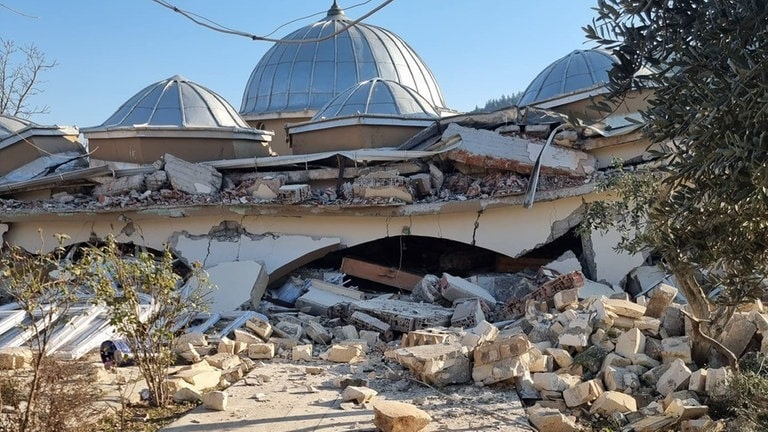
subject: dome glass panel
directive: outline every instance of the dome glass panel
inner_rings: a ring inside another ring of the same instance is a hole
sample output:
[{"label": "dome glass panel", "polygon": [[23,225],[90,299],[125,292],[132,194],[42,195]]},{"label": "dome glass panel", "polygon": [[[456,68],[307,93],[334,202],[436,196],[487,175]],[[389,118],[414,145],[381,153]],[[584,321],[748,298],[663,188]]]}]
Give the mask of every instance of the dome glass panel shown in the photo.
[{"label": "dome glass panel", "polygon": [[324,19],[284,36],[283,41],[308,41],[300,43],[278,42],[262,57],[252,72],[245,89],[240,112],[245,115],[256,115],[317,110],[337,95],[360,81],[378,77],[399,82],[412,88],[426,99],[430,105],[442,108],[446,105],[434,76],[418,55],[399,37],[385,29],[361,22],[330,38],[319,42],[315,40],[344,29],[351,22],[335,3]]},{"label": "dome glass panel", "polygon": [[429,101],[414,90],[394,81],[375,78],[357,84],[336,96],[313,117],[314,120],[359,115],[375,115],[398,116],[411,118],[434,119],[439,118],[439,114]]},{"label": "dome glass panel", "polygon": [[596,50],[575,50],[564,57],[555,61],[542,71],[531,83],[522,95],[518,104],[522,106],[532,105],[544,101],[554,99],[571,94],[596,88],[605,85],[609,80],[608,73],[613,66],[615,60],[607,51]]}]

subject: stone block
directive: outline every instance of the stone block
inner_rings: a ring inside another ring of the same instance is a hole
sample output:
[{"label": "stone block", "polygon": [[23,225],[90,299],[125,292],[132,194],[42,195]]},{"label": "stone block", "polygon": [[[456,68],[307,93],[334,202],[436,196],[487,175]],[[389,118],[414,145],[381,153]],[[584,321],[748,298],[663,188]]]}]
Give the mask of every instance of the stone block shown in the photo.
[{"label": "stone block", "polygon": [[620,355],[626,357],[630,357],[634,354],[643,353],[645,349],[646,338],[639,329],[634,328],[627,331],[618,337],[616,345],[615,352]]},{"label": "stone block", "polygon": [[697,370],[692,373],[690,377],[688,389],[695,392],[699,394],[704,394],[706,390],[706,386],[707,370],[702,368]]},{"label": "stone block", "polygon": [[679,399],[673,399],[668,405],[664,412],[665,416],[672,417],[682,420],[696,418],[706,415],[708,412],[708,407],[700,404],[696,399],[687,399],[683,400]]},{"label": "stone block", "polygon": [[567,389],[578,384],[582,381],[579,376],[567,374],[559,374],[548,372],[544,372],[540,373],[533,373],[533,379],[535,388],[540,391],[547,391],[562,392]]},{"label": "stone block", "polygon": [[305,184],[291,184],[281,186],[278,191],[278,200],[283,203],[288,204],[296,204],[301,203],[311,198],[311,189],[309,185]]},{"label": "stone block", "polygon": [[429,414],[413,405],[401,402],[380,400],[373,404],[374,418],[372,423],[383,432],[417,432],[425,428],[432,420]]},{"label": "stone block", "polygon": [[235,354],[235,346],[236,342],[226,337],[222,337],[219,342],[217,349],[217,353]]},{"label": "stone block", "polygon": [[580,383],[563,391],[563,398],[566,405],[570,408],[576,407],[593,401],[599,397],[604,390],[601,382],[598,378],[592,380]]},{"label": "stone block", "polygon": [[528,365],[530,354],[526,352],[518,356],[497,360],[496,362],[484,364],[475,364],[472,370],[472,378],[476,383],[491,384],[517,378],[528,372]]},{"label": "stone block", "polygon": [[628,300],[618,299],[605,299],[603,302],[606,309],[620,316],[631,318],[640,318],[645,314],[646,308]]},{"label": "stone block", "polygon": [[233,332],[235,337],[235,341],[242,342],[249,344],[256,344],[265,342],[262,339],[248,331],[241,329],[235,329]]},{"label": "stone block", "polygon": [[440,387],[450,384],[457,384],[469,382],[471,378],[471,371],[467,348],[457,343],[439,345],[423,345],[397,349],[393,354],[396,361],[409,369],[422,380],[432,385]]},{"label": "stone block", "polygon": [[363,348],[358,345],[341,345],[337,344],[332,346],[329,350],[322,354],[320,357],[332,362],[343,363],[355,363],[363,361],[365,358],[365,353]]},{"label": "stone block", "polygon": [[330,343],[333,337],[330,331],[323,326],[317,322],[311,321],[305,326],[304,330],[307,336],[311,339],[316,343],[326,345]]},{"label": "stone block", "polygon": [[627,387],[624,380],[624,376],[627,371],[626,369],[609,366],[604,372],[603,380],[604,380],[606,388],[610,391],[619,391],[621,392],[626,391]]},{"label": "stone block", "polygon": [[410,182],[419,197],[423,197],[431,195],[432,193],[431,177],[429,173],[421,173],[415,174],[409,177]]},{"label": "stone block", "polygon": [[461,299],[466,299],[477,298],[482,300],[492,307],[496,304],[496,299],[485,289],[462,278],[453,276],[447,273],[443,273],[442,277],[439,284],[441,295],[447,300],[452,302]]},{"label": "stone block", "polygon": [[666,338],[661,341],[661,355],[663,363],[669,363],[676,359],[681,359],[684,363],[689,364],[692,362],[690,339],[686,336],[679,337],[672,337]]},{"label": "stone block", "polygon": [[641,366],[645,368],[650,369],[660,365],[660,362],[643,353],[639,353],[629,357],[633,365]]},{"label": "stone block", "polygon": [[273,332],[277,335],[281,337],[298,340],[301,339],[304,334],[303,326],[297,322],[293,322],[284,320],[277,323],[273,328]]},{"label": "stone block", "polygon": [[671,361],[669,368],[660,377],[656,385],[656,389],[661,395],[665,396],[681,388],[687,388],[691,374],[691,371],[680,358]]},{"label": "stone block", "polygon": [[279,189],[284,185],[285,178],[282,176],[266,177],[256,178],[253,184],[245,189],[255,198],[262,200],[272,200],[277,198]]},{"label": "stone block", "polygon": [[191,385],[191,386],[200,391],[211,388],[215,388],[218,384],[221,378],[221,371],[213,369],[214,370],[200,370],[193,373],[183,375],[177,374],[179,376]]},{"label": "stone block", "polygon": [[347,386],[342,393],[342,400],[346,402],[353,401],[358,404],[362,404],[370,401],[379,393],[371,388],[365,387],[351,386]]},{"label": "stone block", "polygon": [[721,368],[711,368],[707,369],[707,375],[705,385],[705,392],[711,397],[716,397],[721,396],[727,393],[728,385],[728,381],[731,375],[731,371],[726,366]]},{"label": "stone block", "polygon": [[248,357],[251,359],[272,359],[275,355],[275,344],[270,342],[254,343],[248,345]]},{"label": "stone block", "polygon": [[569,352],[563,349],[555,348],[548,348],[544,351],[548,354],[552,356],[556,364],[561,368],[566,368],[570,366],[573,362],[573,358]]},{"label": "stone block", "polygon": [[747,346],[751,341],[757,330],[757,326],[749,319],[735,316],[726,326],[724,330],[724,334],[720,342],[731,351],[739,359]]},{"label": "stone block", "polygon": [[757,328],[757,331],[761,334],[768,332],[768,314],[761,313],[757,311],[752,311],[750,314],[750,318]]},{"label": "stone block", "polygon": [[312,355],[313,347],[310,343],[305,345],[297,345],[292,348],[292,361],[312,361]]},{"label": "stone block", "polygon": [[479,323],[474,327],[466,330],[461,339],[460,343],[471,350],[480,345],[487,342],[492,342],[496,340],[500,332],[497,326],[485,321]]},{"label": "stone block", "polygon": [[622,356],[615,353],[608,353],[603,360],[600,369],[601,370],[606,372],[607,368],[612,366],[614,367],[623,368],[628,366],[632,364],[631,359]]},{"label": "stone block", "polygon": [[188,344],[175,344],[175,348],[174,353],[181,357],[186,361],[191,363],[195,363],[201,361],[201,356],[200,354],[193,345],[186,343]]},{"label": "stone block", "polygon": [[534,347],[529,353],[528,368],[530,372],[552,372],[554,369],[554,364],[552,356],[546,355],[542,353],[539,349]]},{"label": "stone block", "polygon": [[193,388],[187,387],[182,387],[173,394],[172,399],[173,401],[178,403],[189,402],[196,403],[202,400],[202,396],[201,392]]},{"label": "stone block", "polygon": [[651,291],[650,298],[646,307],[645,316],[656,318],[661,318],[666,310],[672,303],[678,292],[677,288],[663,283],[661,283]]},{"label": "stone block", "polygon": [[269,322],[258,317],[253,317],[245,323],[246,328],[259,337],[264,341],[268,341],[271,336],[273,332],[272,326]]},{"label": "stone block", "polygon": [[356,327],[352,325],[345,325],[343,326],[334,327],[330,330],[334,338],[338,340],[358,339],[361,337]]},{"label": "stone block", "polygon": [[528,371],[524,371],[523,373],[515,378],[515,387],[520,398],[523,399],[541,399],[539,392],[535,388],[533,381],[532,374]]},{"label": "stone block", "polygon": [[637,411],[637,401],[630,395],[614,391],[606,391],[601,394],[593,403],[590,409],[590,414],[599,414],[603,416],[608,417],[615,413],[625,413]]},{"label": "stone block", "polygon": [[553,297],[554,305],[557,310],[562,311],[570,307],[574,307],[578,305],[579,299],[578,293],[578,289],[570,289],[568,290],[560,291],[556,293]]},{"label": "stone block", "polygon": [[548,408],[537,404],[527,409],[528,419],[539,431],[556,432],[577,432],[583,429],[577,424],[575,416],[567,416],[555,408]]},{"label": "stone block", "polygon": [[476,299],[471,299],[457,304],[454,309],[453,315],[451,319],[451,326],[458,328],[469,328],[474,327],[480,323],[485,321],[485,317],[480,300]]},{"label": "stone block", "polygon": [[723,432],[727,429],[723,420],[715,421],[709,418],[701,418],[699,419],[693,419],[683,420],[680,425],[681,427],[680,432]]},{"label": "stone block", "polygon": [[359,330],[359,338],[365,341],[368,347],[373,348],[380,342],[379,333],[374,331],[366,330]]},{"label": "stone block", "polygon": [[650,335],[655,336],[659,334],[661,326],[661,319],[655,318],[645,316],[633,320],[633,327],[645,332]]},{"label": "stone block", "polygon": [[222,183],[222,176],[220,172],[211,166],[203,164],[191,163],[183,160],[170,154],[165,154],[164,158],[165,164],[164,169],[173,188],[180,191],[190,194],[215,194],[220,190]]},{"label": "stone block", "polygon": [[684,317],[680,308],[676,305],[672,305],[664,311],[662,322],[662,327],[666,333],[667,337],[683,336],[685,333]]},{"label": "stone block", "polygon": [[222,411],[226,411],[228,403],[228,394],[223,391],[211,391],[213,392],[206,393],[202,395],[202,400],[204,407],[210,410]]},{"label": "stone block", "polygon": [[241,363],[240,358],[236,355],[228,353],[218,353],[214,355],[207,357],[206,360],[210,365],[219,369],[230,369],[237,366]]},{"label": "stone block", "polygon": [[174,346],[179,345],[186,344],[190,344],[196,347],[207,346],[208,344],[206,336],[200,332],[191,332],[189,333],[185,333],[176,337],[174,340]]},{"label": "stone block", "polygon": [[134,192],[142,192],[146,189],[145,178],[145,174],[138,174],[127,176],[114,178],[112,177],[105,178],[106,180],[95,186],[91,192],[93,196],[114,196]]}]

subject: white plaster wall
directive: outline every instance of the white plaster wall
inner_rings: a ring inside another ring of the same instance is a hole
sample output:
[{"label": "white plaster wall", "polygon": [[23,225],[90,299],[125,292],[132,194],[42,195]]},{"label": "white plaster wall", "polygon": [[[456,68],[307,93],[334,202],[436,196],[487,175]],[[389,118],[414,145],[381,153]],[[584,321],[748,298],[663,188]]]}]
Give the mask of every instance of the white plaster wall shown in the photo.
[{"label": "white plaster wall", "polygon": [[[343,245],[352,246],[385,237],[401,235],[406,227],[414,235],[454,240],[474,245],[514,257],[552,240],[551,231],[553,223],[565,219],[581,206],[582,198],[578,196],[551,201],[539,202],[529,209],[514,205],[486,209],[478,217],[477,206],[467,205],[466,211],[412,216],[354,216],[327,214],[310,214],[297,216],[249,215],[235,215],[222,207],[210,214],[182,217],[174,217],[148,212],[141,213],[88,215],[49,215],[44,218],[14,221],[5,237],[11,242],[31,250],[40,248],[38,228],[43,228],[46,244],[43,249],[50,249],[55,246],[53,233],[67,233],[72,243],[87,241],[93,232],[101,238],[112,232],[120,242],[133,242],[161,250],[174,233],[186,232],[188,237],[205,235],[224,220],[235,220],[250,234],[278,235],[274,239],[256,244],[238,242],[228,245],[218,244],[212,255],[207,249],[208,240],[200,241],[182,240],[179,246],[187,258],[203,260],[208,266],[234,258],[264,261],[270,271],[278,266],[277,262],[296,255],[290,249],[302,254],[313,248],[321,248],[338,239]],[[120,230],[131,220],[134,229],[130,236]]]},{"label": "white plaster wall", "polygon": [[594,258],[597,281],[604,281],[613,284],[620,284],[625,276],[633,269],[644,264],[645,258],[642,254],[632,255],[622,251],[617,251],[613,249],[619,242],[621,237],[618,231],[612,229],[604,234],[597,232],[593,232],[591,236],[592,249],[594,253]]}]

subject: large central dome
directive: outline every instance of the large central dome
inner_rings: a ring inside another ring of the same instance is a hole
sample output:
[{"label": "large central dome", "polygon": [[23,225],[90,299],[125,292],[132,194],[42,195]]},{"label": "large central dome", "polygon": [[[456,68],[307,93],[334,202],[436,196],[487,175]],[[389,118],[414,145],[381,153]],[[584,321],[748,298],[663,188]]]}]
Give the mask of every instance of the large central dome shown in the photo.
[{"label": "large central dome", "polygon": [[294,113],[318,110],[335,96],[359,82],[377,77],[397,82],[415,90],[437,108],[445,108],[445,103],[438,85],[432,73],[417,54],[400,37],[385,29],[367,24],[359,23],[326,40],[315,41],[348,27],[351,21],[335,2],[323,20],[293,32],[274,45],[263,57],[254,69],[246,86],[240,111],[248,120],[278,113]]}]

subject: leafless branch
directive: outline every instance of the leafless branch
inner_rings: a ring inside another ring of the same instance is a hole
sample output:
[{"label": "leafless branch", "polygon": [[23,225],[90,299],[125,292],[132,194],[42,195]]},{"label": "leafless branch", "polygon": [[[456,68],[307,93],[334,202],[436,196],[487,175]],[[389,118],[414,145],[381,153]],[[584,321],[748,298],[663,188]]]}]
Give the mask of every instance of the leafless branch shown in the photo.
[{"label": "leafless branch", "polygon": [[35,114],[47,113],[50,109],[45,105],[40,106],[30,104],[30,99],[44,91],[40,86],[43,82],[40,75],[56,66],[58,62],[47,60],[44,53],[33,44],[19,47],[14,41],[0,38],[0,113],[20,117],[27,118]]}]

